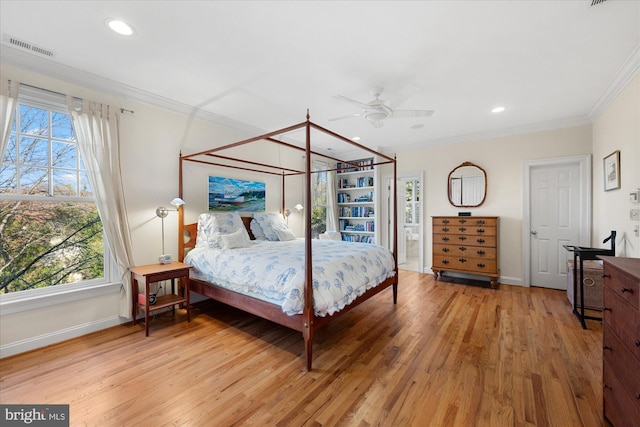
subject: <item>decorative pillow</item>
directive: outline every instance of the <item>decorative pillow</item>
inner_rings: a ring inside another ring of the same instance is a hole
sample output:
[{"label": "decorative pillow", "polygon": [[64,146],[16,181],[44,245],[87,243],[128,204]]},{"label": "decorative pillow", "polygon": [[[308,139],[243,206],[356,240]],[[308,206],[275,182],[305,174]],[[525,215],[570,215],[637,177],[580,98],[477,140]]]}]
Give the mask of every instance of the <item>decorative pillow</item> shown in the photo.
[{"label": "decorative pillow", "polygon": [[250,221],[250,228],[256,240],[266,240],[266,237],[260,225],[255,218]]},{"label": "decorative pillow", "polygon": [[248,243],[249,237],[245,227],[240,216],[237,212],[225,212],[223,213],[209,212],[200,215],[198,219],[198,227],[196,239],[196,247],[202,246],[216,248],[222,247],[220,236],[223,234],[228,234],[241,229],[242,233],[245,237]]},{"label": "decorative pillow", "polygon": [[253,216],[262,229],[263,232],[267,240],[274,241],[280,240],[275,232],[274,226],[281,225],[288,229],[285,221],[283,216],[279,213],[254,213]]},{"label": "decorative pillow", "polygon": [[220,241],[222,249],[230,249],[247,247],[250,245],[249,241],[245,238],[246,229],[244,234],[242,229],[240,229],[228,234],[220,234]]},{"label": "decorative pillow", "polygon": [[291,229],[287,228],[275,228],[274,231],[278,237],[280,241],[286,241],[295,240],[296,238],[295,234],[294,233]]}]

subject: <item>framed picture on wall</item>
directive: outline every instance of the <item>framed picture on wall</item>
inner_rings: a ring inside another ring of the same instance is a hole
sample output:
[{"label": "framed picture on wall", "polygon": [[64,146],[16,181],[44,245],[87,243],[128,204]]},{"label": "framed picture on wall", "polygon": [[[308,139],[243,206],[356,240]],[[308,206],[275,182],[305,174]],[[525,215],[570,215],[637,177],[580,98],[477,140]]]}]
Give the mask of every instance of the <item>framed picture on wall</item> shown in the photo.
[{"label": "framed picture on wall", "polygon": [[209,190],[209,195],[208,199],[209,211],[240,211],[265,212],[266,190],[266,185],[264,182],[252,181],[214,176],[209,176],[208,184]]},{"label": "framed picture on wall", "polygon": [[603,173],[604,171],[604,190],[607,191],[615,189],[619,189],[621,185],[620,172],[620,152],[621,151],[617,150],[612,153],[604,158]]}]

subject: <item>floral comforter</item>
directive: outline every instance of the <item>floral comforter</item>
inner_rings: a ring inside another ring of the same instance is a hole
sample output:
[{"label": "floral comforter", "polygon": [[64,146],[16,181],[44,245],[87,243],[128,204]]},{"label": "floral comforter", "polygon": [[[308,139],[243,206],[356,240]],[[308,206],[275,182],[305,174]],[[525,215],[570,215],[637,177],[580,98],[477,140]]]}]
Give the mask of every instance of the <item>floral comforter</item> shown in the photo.
[{"label": "floral comforter", "polygon": [[[305,252],[304,238],[290,241],[252,241],[250,247],[225,250],[206,247],[196,247],[189,252],[184,262],[194,266],[190,274],[194,278],[206,281],[225,288],[279,305],[287,315],[301,314],[304,306]],[[394,274],[394,260],[390,251],[378,245],[326,240],[313,240],[312,245],[314,308],[316,315],[323,316],[330,315],[342,309],[367,290],[376,286]]]}]

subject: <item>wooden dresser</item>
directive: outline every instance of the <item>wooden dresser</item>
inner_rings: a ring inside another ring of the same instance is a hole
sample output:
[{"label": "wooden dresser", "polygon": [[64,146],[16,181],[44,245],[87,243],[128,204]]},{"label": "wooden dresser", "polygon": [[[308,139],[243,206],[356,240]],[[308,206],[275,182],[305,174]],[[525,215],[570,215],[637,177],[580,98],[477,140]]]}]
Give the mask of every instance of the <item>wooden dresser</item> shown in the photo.
[{"label": "wooden dresser", "polygon": [[603,399],[604,415],[615,427],[637,426],[640,419],[640,259],[600,256],[604,261],[604,301],[603,324]]},{"label": "wooden dresser", "polygon": [[433,249],[432,269],[438,279],[444,271],[489,276],[491,284],[494,288],[499,277],[498,250],[498,229],[499,217],[445,216],[433,216]]}]

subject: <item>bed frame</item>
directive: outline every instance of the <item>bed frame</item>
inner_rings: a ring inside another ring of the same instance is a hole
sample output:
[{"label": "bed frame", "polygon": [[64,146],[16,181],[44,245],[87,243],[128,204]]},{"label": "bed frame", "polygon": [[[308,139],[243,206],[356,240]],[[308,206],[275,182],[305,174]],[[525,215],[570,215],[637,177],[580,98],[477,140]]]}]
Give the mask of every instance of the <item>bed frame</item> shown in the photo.
[{"label": "bed frame", "polygon": [[[317,172],[311,171],[311,154],[342,163],[350,163],[311,149],[311,128],[372,154],[379,160],[374,165],[393,164],[393,209],[397,212],[396,184],[397,179],[396,160],[310,122],[308,111],[306,121],[277,131],[209,150],[180,157],[179,197],[183,198],[183,167],[186,162],[191,162],[282,176],[282,212],[284,212],[285,177],[305,174],[305,206],[311,207],[311,175]],[[395,265],[395,275],[367,291],[342,310],[326,317],[315,316],[313,307],[312,268],[311,209],[305,209],[305,265],[304,306],[303,313],[291,316],[284,313],[279,306],[228,290],[194,278],[190,278],[190,290],[302,333],[305,345],[307,371],[312,370],[312,352],[314,332],[336,318],[352,309],[388,287],[393,287],[393,303],[397,304],[398,275],[397,252],[397,215],[394,215],[392,251]],[[305,152],[306,166],[303,171],[276,165],[234,158],[219,154],[219,152],[258,141],[265,141]],[[178,257],[182,262],[188,249],[195,247],[197,224],[184,224],[184,211],[180,207],[178,211],[179,220]],[[299,129],[305,129],[305,148],[275,138]],[[249,218],[243,217],[243,221],[250,235]]]}]

